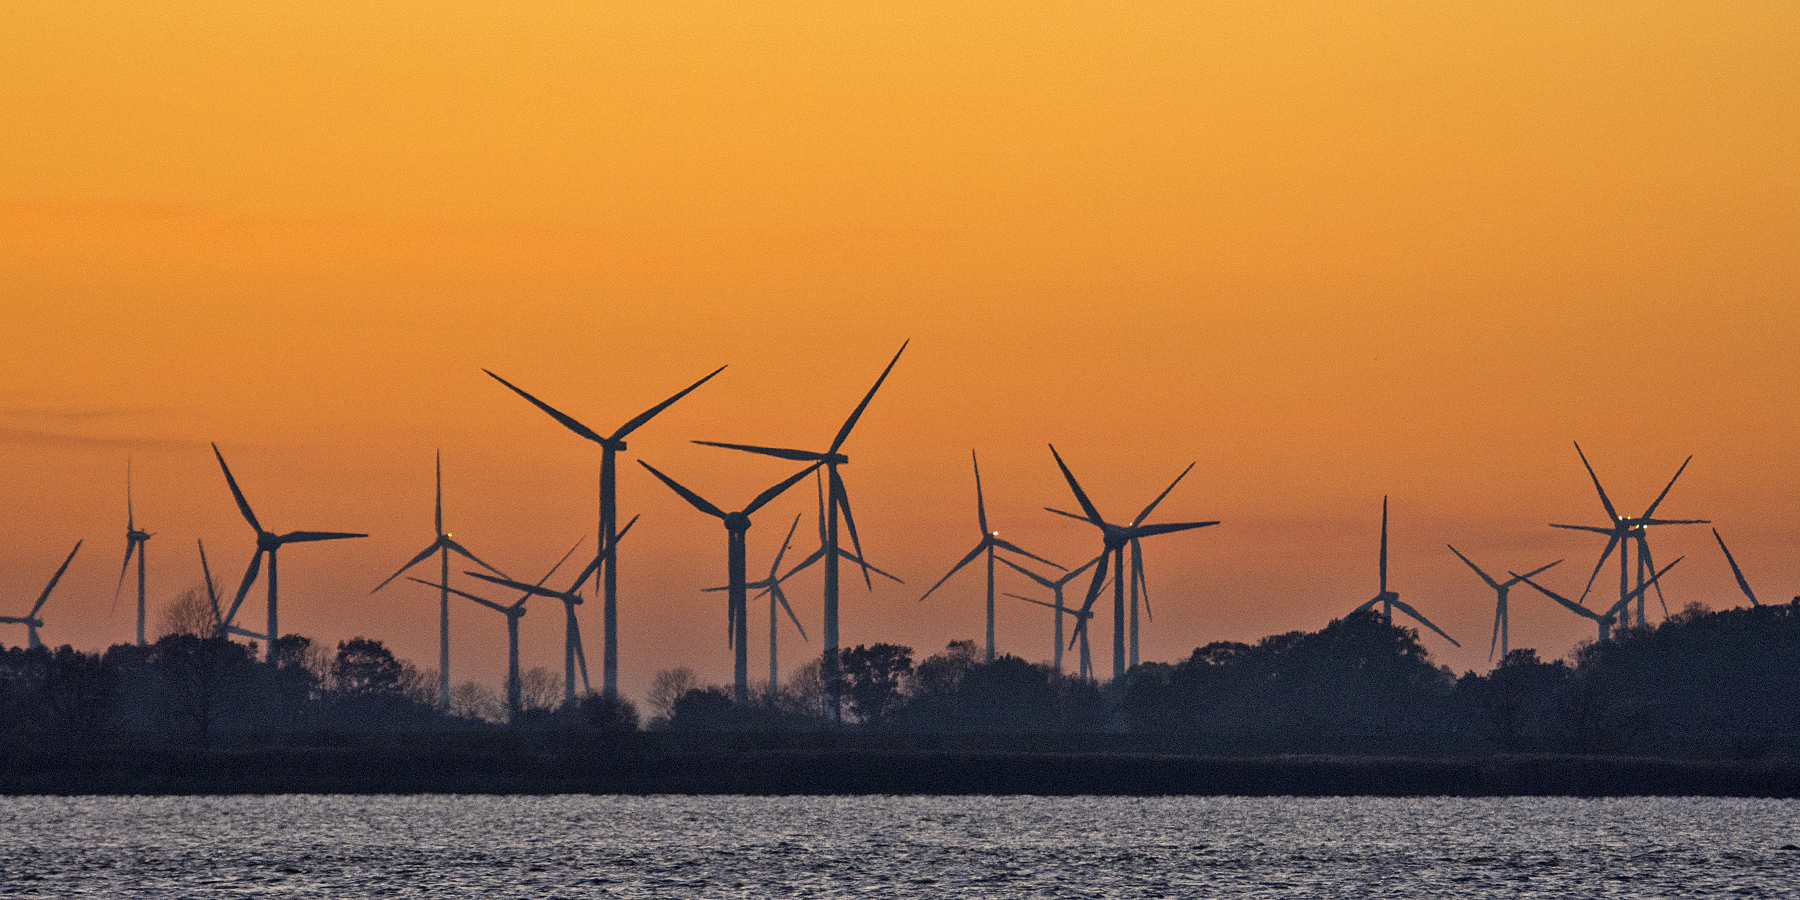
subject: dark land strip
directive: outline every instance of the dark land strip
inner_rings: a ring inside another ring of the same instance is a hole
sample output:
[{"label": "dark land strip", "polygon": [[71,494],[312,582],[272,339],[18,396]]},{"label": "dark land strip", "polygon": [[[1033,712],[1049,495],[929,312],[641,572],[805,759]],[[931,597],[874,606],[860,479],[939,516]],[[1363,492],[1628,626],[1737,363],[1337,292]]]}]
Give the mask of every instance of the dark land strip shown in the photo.
[{"label": "dark land strip", "polygon": [[1221,757],[1144,753],[1056,753],[989,750],[747,750],[658,753],[521,752],[479,749],[268,748],[249,750],[39,753],[15,750],[0,757],[0,795],[190,795],[312,793],[592,794],[905,795],[1354,796],[1695,796],[1800,797],[1800,760],[1682,760],[1570,755],[1499,755],[1486,757],[1304,756]]}]

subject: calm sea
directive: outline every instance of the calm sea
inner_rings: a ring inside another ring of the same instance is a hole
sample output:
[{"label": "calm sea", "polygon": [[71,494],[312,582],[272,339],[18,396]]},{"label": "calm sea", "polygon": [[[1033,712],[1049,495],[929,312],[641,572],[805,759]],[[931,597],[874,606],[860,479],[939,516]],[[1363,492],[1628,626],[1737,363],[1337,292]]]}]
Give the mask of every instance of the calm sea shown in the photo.
[{"label": "calm sea", "polygon": [[1336,799],[944,797],[236,796],[163,798],[0,798],[0,896],[199,897],[589,897],[893,896],[898,897],[1286,897],[1298,894],[1355,897],[1775,897],[1800,893],[1800,801],[1712,799]]}]

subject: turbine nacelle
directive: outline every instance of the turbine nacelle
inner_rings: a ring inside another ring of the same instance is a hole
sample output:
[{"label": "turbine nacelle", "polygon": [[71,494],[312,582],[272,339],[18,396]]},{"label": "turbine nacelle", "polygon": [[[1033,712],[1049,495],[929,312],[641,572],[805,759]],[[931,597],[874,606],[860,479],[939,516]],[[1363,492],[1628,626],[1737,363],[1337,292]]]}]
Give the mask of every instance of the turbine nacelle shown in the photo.
[{"label": "turbine nacelle", "polygon": [[742,511],[729,513],[722,518],[726,529],[735,533],[745,532],[750,528],[752,523],[750,517]]}]

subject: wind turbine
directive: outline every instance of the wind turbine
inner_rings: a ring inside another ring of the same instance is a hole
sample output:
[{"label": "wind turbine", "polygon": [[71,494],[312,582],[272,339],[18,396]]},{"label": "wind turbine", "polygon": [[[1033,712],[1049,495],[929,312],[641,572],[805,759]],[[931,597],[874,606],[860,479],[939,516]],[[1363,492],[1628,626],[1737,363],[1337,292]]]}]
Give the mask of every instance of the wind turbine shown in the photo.
[{"label": "wind turbine", "polygon": [[1744,575],[1715,527],[1712,531],[1732,570],[1740,589],[1751,602],[1753,607],[1757,607],[1761,605],[1753,593]]},{"label": "wind turbine", "polygon": [[1643,594],[1684,557],[1678,557],[1675,561],[1656,572],[1646,581],[1630,591],[1603,614],[1594,611],[1538,584],[1525,576],[1514,575],[1515,580],[1522,581],[1573,612],[1596,622],[1598,628],[1597,643],[1605,643],[1610,640],[1611,632],[1621,618],[1629,619],[1631,600],[1641,598]]},{"label": "wind turbine", "polygon": [[751,515],[819,467],[822,463],[816,462],[761,493],[741,510],[728,513],[640,459],[641,465],[697,510],[722,520],[728,536],[728,643],[735,650],[734,667],[734,699],[740,705],[748,703],[746,534],[752,524]]},{"label": "wind turbine", "polygon": [[1490,642],[1490,662],[1493,658],[1495,642],[1498,642],[1501,659],[1505,659],[1509,652],[1509,628],[1508,595],[1511,587],[1526,577],[1536,575],[1557,565],[1564,560],[1559,560],[1529,572],[1524,576],[1515,575],[1505,582],[1498,582],[1482,570],[1452,546],[1446,545],[1485,582],[1496,591],[1497,597],[1494,632]]},{"label": "wind turbine", "polygon": [[[1053,592],[1055,601],[1051,606],[1059,612],[1054,618],[1054,642],[1053,667],[1059,674],[1062,670],[1062,656],[1064,651],[1062,615],[1067,612],[1080,622],[1092,617],[1092,612],[1078,613],[1065,607],[1064,588],[1086,570],[1102,561],[1106,554],[1099,555],[1073,570],[1069,570],[1056,579],[1047,578],[1004,557],[999,558],[1001,562]],[[1091,674],[1087,631],[1083,628],[1079,635],[1081,650],[1081,677],[1088,678]],[[1008,595],[1038,603],[1043,602],[1013,594]]]},{"label": "wind turbine", "polygon": [[37,616],[54,588],[61,578],[84,541],[79,540],[48,583],[31,609],[25,616],[18,617],[10,616],[0,616],[0,624],[22,624],[27,625],[28,649],[36,649],[44,646],[38,635],[38,630],[45,623]]},{"label": "wind turbine", "polygon": [[[524,592],[520,598],[509,606],[503,606],[481,597],[453,588],[445,588],[451,592],[503,614],[507,622],[509,649],[507,696],[509,722],[516,722],[522,711],[522,695],[518,643],[518,623],[525,613],[524,603],[533,595],[530,591]],[[539,587],[551,577],[579,546],[584,538],[579,540],[538,583]],[[435,587],[445,587],[409,576],[409,580]]]},{"label": "wind turbine", "polygon": [[[921,603],[959,570],[985,553],[987,576],[985,661],[991,663],[995,658],[995,593],[994,570],[996,548],[1038,561],[1062,571],[1061,566],[1025,550],[999,537],[999,532],[990,529],[987,519],[979,474],[978,460],[973,449],[971,453],[977,492],[977,520],[981,536],[974,548],[920,598]],[[1059,647],[1061,620],[1058,616],[1057,620]]]},{"label": "wind turbine", "polygon": [[127,548],[115,593],[115,609],[118,594],[130,565],[134,550],[138,558],[137,591],[136,647],[146,647],[146,560],[147,542],[154,534],[138,529],[135,525],[132,498],[131,464],[128,458],[127,483],[127,505],[128,509]]},{"label": "wind turbine", "polygon": [[[424,561],[435,553],[439,555],[441,584],[448,585],[450,553],[454,552],[498,575],[505,574],[477,557],[453,539],[443,528],[441,450],[436,455],[436,496],[434,526],[436,537],[432,543],[370,592],[375,593],[415,565]],[[438,713],[448,713],[450,692],[449,591],[446,586],[440,592],[440,625]]]},{"label": "wind turbine", "polygon": [[565,606],[564,685],[564,704],[573,703],[575,696],[573,685],[578,663],[584,692],[591,693],[581,636],[574,608],[584,602],[579,593],[587,582],[603,564],[609,564],[616,551],[617,542],[626,536],[639,518],[635,515],[619,533],[613,545],[602,549],[582,571],[566,591],[557,591],[543,587],[542,581],[534,585],[469,570],[464,571],[466,575],[531,594],[560,600]]},{"label": "wind turbine", "polygon": [[1404,613],[1442,637],[1453,645],[1460,648],[1460,644],[1439,628],[1411,606],[1401,601],[1397,593],[1389,590],[1387,586],[1387,547],[1388,498],[1384,495],[1380,549],[1379,576],[1379,590],[1376,596],[1357,607],[1353,613],[1373,608],[1379,602],[1382,606],[1382,618],[1392,624],[1392,609],[1397,607]]},{"label": "wind turbine", "polygon": [[825,534],[822,549],[824,564],[824,617],[821,665],[824,711],[828,719],[835,722],[840,719],[839,688],[839,553],[838,516],[841,511],[867,585],[872,591],[871,567],[860,560],[862,553],[847,494],[837,467],[848,463],[849,458],[839,451],[862,414],[906,348],[908,340],[900,349],[838,431],[826,451],[821,452],[703,441],[694,443],[732,449],[796,461],[822,463],[826,471],[830,496],[823,526]]},{"label": "wind turbine", "polygon": [[[1218,521],[1171,523],[1148,525],[1142,523],[1192,468],[1192,463],[1126,526],[1106,522],[1082,489],[1052,444],[1051,452],[1086,516],[1048,508],[1051,513],[1089,522],[1101,530],[1104,547],[1081,610],[1084,614],[1076,624],[1077,637],[1085,633],[1088,617],[1106,579],[1109,553],[1113,559],[1112,564],[1121,577],[1114,578],[1113,676],[1116,681],[1125,674],[1125,581],[1125,549],[1142,538],[1216,525]],[[1135,596],[1138,581],[1132,578],[1132,589]],[[1141,559],[1136,568],[1141,572]]]},{"label": "wind turbine", "polygon": [[264,555],[268,558],[267,589],[268,593],[266,645],[268,650],[267,661],[271,668],[279,664],[274,645],[280,634],[278,626],[277,551],[286,544],[366,537],[366,534],[329,532],[297,531],[277,535],[262,528],[241,491],[215,443],[212,446],[237,505],[245,520],[257,533],[257,548],[224,621],[229,624],[258,575]]},{"label": "wind turbine", "polygon": [[[608,436],[603,436],[488,370],[482,370],[578,435],[600,445],[602,449],[599,495],[599,540],[603,547],[612,547],[618,536],[616,521],[616,453],[627,449],[625,438],[665,409],[721,372],[726,367],[722,366],[693,384],[635,417]],[[603,584],[603,694],[608,701],[617,697],[617,587],[616,556],[610,556],[604,565]]]},{"label": "wind turbine", "polygon": [[[1624,542],[1635,541],[1638,547],[1637,578],[1640,585],[1644,584],[1645,571],[1655,569],[1645,533],[1648,526],[1675,524],[1709,524],[1709,520],[1678,520],[1653,518],[1654,512],[1692,459],[1692,454],[1685,460],[1667,485],[1640,517],[1620,517],[1577,442],[1575,447],[1598,493],[1611,524],[1607,527],[1572,525],[1551,523],[1551,527],[1592,532],[1607,535],[1609,540],[1578,602],[1583,602],[1599,572],[1616,547],[1620,552],[1620,597],[1629,594],[1629,554]],[[1637,625],[1646,625],[1645,594],[1637,591]],[[1659,602],[1663,594],[1658,586]]]}]

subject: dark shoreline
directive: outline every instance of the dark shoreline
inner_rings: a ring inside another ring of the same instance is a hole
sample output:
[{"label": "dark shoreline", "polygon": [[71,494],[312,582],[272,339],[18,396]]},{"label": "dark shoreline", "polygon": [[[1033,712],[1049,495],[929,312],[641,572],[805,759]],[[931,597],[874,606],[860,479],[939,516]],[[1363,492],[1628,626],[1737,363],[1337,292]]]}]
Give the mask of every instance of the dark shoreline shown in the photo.
[{"label": "dark shoreline", "polygon": [[0,758],[0,795],[168,795],[376,793],[523,794],[967,795],[1268,796],[1661,796],[1800,797],[1800,760],[1721,761],[1561,755],[1502,755],[1479,757],[1330,756],[1322,755],[1229,757],[1147,753],[1056,753],[989,750],[743,750],[654,753],[544,752],[480,749],[263,748],[255,750],[39,753],[14,751]]}]

